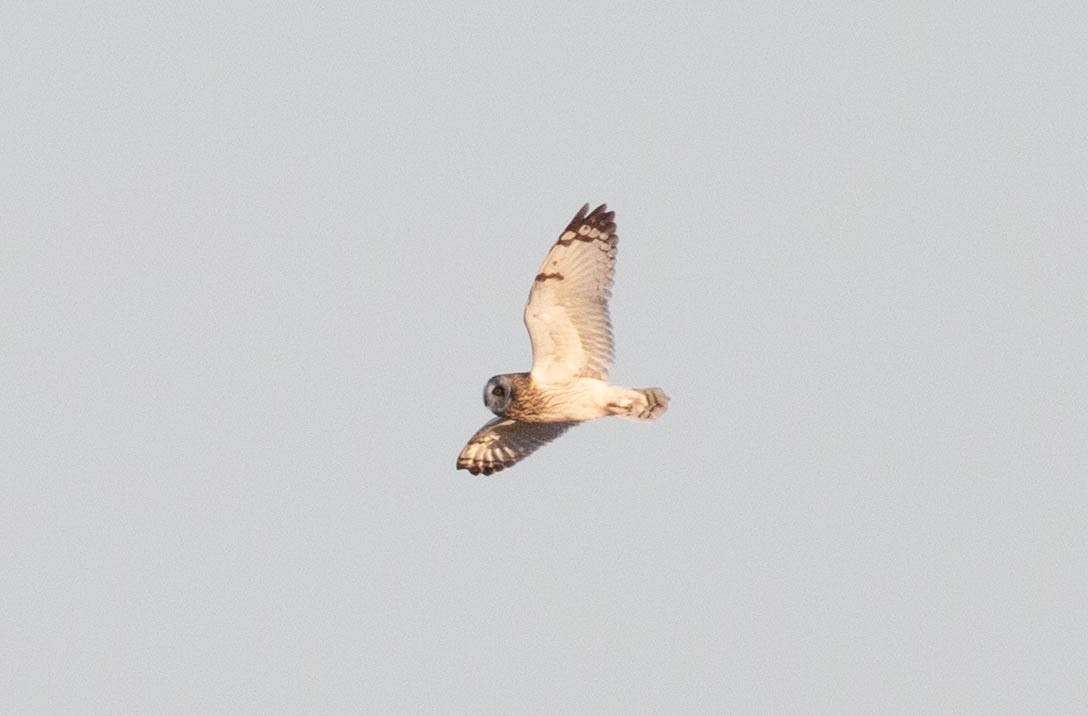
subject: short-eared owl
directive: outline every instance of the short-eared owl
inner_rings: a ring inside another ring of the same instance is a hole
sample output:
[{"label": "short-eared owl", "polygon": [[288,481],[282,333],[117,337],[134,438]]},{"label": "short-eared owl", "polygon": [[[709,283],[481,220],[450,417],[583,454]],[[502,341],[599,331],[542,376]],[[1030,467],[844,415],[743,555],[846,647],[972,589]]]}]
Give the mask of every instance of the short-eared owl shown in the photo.
[{"label": "short-eared owl", "polygon": [[618,238],[615,232],[614,214],[603,204],[590,212],[586,203],[555,242],[534,280],[523,315],[533,349],[531,372],[492,376],[484,388],[484,404],[497,416],[474,434],[457,459],[457,468],[488,475],[512,465],[578,423],[615,414],[640,420],[654,420],[666,411],[669,399],[660,388],[635,389],[607,384],[607,372],[614,356],[608,301],[611,295]]}]

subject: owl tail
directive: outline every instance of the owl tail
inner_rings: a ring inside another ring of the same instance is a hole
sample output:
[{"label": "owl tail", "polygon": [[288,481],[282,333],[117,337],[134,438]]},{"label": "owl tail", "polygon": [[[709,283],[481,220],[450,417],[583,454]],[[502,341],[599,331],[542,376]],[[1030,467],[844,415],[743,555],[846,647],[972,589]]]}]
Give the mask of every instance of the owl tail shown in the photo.
[{"label": "owl tail", "polygon": [[611,414],[643,421],[652,421],[661,416],[668,409],[669,397],[659,388],[642,388],[636,389],[612,386],[612,393],[609,397],[608,408]]}]

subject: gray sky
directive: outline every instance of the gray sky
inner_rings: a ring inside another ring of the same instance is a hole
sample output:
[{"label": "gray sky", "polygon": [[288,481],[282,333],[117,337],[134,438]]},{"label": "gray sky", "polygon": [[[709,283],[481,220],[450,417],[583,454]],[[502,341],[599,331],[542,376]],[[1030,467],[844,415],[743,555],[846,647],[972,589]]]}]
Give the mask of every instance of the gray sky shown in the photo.
[{"label": "gray sky", "polygon": [[[0,712],[393,711],[487,712],[1072,712],[1088,705],[1088,493],[1088,320],[1088,14],[969,4],[874,10],[762,4],[684,10],[574,4],[383,9],[291,6],[202,9],[97,4],[80,11],[8,3],[0,14],[0,153],[0,546]],[[489,375],[529,368],[529,346],[520,315],[534,272],[558,233],[583,202],[610,204],[621,236],[613,311],[619,384],[664,386],[673,405],[654,425],[608,420],[581,426],[502,475],[477,479],[453,469],[461,445],[490,416],[479,396]]]}]

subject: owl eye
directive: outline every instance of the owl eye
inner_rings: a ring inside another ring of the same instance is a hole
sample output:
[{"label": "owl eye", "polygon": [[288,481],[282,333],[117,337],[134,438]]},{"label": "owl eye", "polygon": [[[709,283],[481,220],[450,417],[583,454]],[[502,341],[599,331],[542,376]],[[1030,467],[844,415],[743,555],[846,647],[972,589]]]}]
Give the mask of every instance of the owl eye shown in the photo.
[{"label": "owl eye", "polygon": [[492,394],[497,397],[505,397],[505,389],[500,385],[496,386],[492,389]]}]

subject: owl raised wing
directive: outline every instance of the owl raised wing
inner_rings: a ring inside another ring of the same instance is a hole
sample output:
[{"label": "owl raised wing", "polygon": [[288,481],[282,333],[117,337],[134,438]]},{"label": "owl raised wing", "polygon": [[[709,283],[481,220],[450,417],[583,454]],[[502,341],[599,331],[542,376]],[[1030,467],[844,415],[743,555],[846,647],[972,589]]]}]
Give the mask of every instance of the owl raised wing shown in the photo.
[{"label": "owl raised wing", "polygon": [[510,466],[561,435],[577,422],[530,423],[499,417],[488,422],[472,436],[458,457],[457,469],[467,469],[473,476],[481,473],[489,475]]},{"label": "owl raised wing", "polygon": [[531,370],[532,379],[539,384],[563,383],[579,377],[607,380],[607,373],[613,359],[613,340],[608,305],[613,281],[618,239],[613,213],[603,203],[591,212],[587,203],[575,216],[550,250],[535,278],[524,312],[524,321],[530,336],[533,358]]}]

